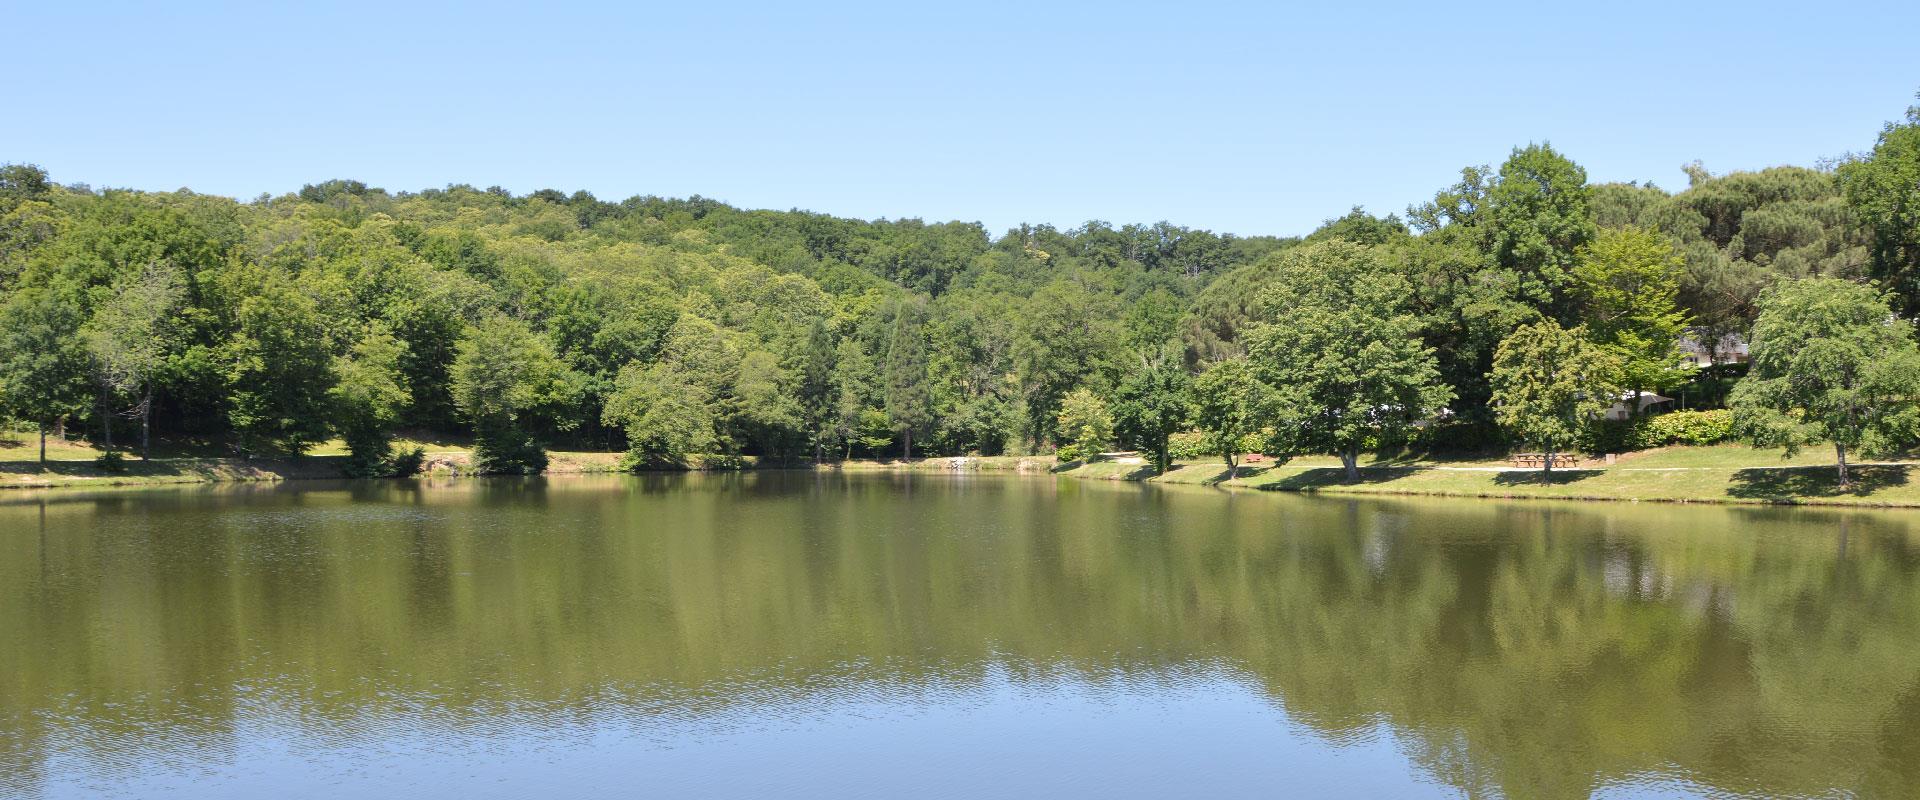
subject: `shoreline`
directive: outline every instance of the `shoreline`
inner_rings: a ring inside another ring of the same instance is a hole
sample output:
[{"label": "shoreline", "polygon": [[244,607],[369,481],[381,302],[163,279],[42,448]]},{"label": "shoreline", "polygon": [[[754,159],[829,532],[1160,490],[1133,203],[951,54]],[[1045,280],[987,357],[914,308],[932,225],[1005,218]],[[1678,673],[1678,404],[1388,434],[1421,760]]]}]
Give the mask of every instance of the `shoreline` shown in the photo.
[{"label": "shoreline", "polygon": [[[905,462],[894,459],[860,459],[822,464],[762,465],[752,462],[687,470],[706,472],[778,470],[855,473],[901,472],[947,474],[985,473],[1339,496],[1435,497],[1463,499],[1524,500],[1907,509],[1920,508],[1920,488],[1906,479],[1915,462],[1872,462],[1854,465],[1858,485],[1845,491],[1833,485],[1833,466],[1807,463],[1661,466],[1667,461],[1700,461],[1702,454],[1763,462],[1762,452],[1723,447],[1668,448],[1627,455],[1619,465],[1555,471],[1550,481],[1538,472],[1471,460],[1380,461],[1361,467],[1362,480],[1349,484],[1331,459],[1311,458],[1241,465],[1230,478],[1221,461],[1178,461],[1166,475],[1157,475],[1137,457],[1062,463],[1048,456],[940,456]],[[235,483],[273,483],[298,480],[385,480],[380,478],[352,479],[339,475],[339,456],[319,455],[284,459],[189,458],[130,461],[124,473],[102,473],[88,461],[50,461],[50,472],[17,471],[32,464],[0,464],[0,490],[119,489]],[[620,474],[619,453],[551,452],[547,475]],[[429,452],[426,468],[418,477],[445,478],[483,477],[465,471],[466,452]]]}]

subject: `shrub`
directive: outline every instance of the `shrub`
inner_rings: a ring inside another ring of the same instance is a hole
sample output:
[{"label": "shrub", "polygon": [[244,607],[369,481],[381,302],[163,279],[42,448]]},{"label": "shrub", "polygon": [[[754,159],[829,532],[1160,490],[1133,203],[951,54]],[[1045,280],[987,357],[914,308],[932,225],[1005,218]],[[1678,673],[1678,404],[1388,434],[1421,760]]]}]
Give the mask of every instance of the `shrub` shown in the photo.
[{"label": "shrub", "polygon": [[513,429],[490,430],[483,428],[476,437],[472,459],[473,470],[479,474],[539,474],[546,469],[548,459],[543,447],[530,436]]},{"label": "shrub", "polygon": [[1198,430],[1172,434],[1169,438],[1169,457],[1176,460],[1192,460],[1217,455],[1209,445],[1207,434]]},{"label": "shrub", "polygon": [[1619,452],[1673,445],[1710,445],[1734,440],[1732,411],[1725,409],[1702,411],[1681,411],[1630,420],[1604,420],[1590,427],[1579,446],[1590,452]]},{"label": "shrub", "polygon": [[96,468],[103,472],[112,473],[120,473],[126,470],[126,460],[123,454],[117,451],[108,451],[97,457],[94,462]]},{"label": "shrub", "polygon": [[[1212,448],[1208,434],[1200,431],[1189,431],[1174,434],[1169,437],[1169,457],[1175,460],[1191,460],[1216,457],[1221,455],[1216,448]],[[1241,453],[1265,452],[1268,440],[1272,437],[1272,430],[1269,428],[1244,434],[1239,440],[1236,452]]]},{"label": "shrub", "polygon": [[423,447],[417,445],[396,453],[389,461],[389,474],[394,477],[408,477],[419,474],[422,470],[425,462],[425,455]]},{"label": "shrub", "polygon": [[1732,412],[1726,408],[1706,411],[1680,411],[1644,419],[1638,427],[1637,446],[1644,448],[1674,444],[1705,445],[1731,441],[1734,437]]}]

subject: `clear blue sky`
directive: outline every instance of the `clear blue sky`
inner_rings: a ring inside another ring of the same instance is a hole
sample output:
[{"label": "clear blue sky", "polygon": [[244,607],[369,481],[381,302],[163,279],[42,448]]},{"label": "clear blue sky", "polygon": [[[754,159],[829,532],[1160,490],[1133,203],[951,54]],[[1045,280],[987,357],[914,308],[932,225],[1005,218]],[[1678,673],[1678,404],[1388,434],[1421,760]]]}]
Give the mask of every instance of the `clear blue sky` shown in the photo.
[{"label": "clear blue sky", "polygon": [[59,181],[162,190],[182,187],[245,198],[343,176],[396,190],[466,184],[590,191],[612,201],[635,194],[704,195],[747,207],[802,208],[848,216],[978,220],[997,231],[1023,220],[1071,226],[1090,219],[1184,224],[1246,234],[1300,234],[1356,204],[1392,212],[1429,197],[1468,164],[1500,162],[1514,145],[1546,140],[1578,160],[1596,181],[1637,179],[1684,187],[1680,164],[1699,158],[1714,172],[1813,162],[1869,147],[1883,122],[1898,117],[1920,91],[1920,2],[1667,2],[1580,3],[1581,11],[1543,11],[1546,5],[1268,3],[1185,8],[1176,3],[726,4],[365,5],[23,2],[8,9],[0,66],[10,78],[0,160],[39,162]]}]

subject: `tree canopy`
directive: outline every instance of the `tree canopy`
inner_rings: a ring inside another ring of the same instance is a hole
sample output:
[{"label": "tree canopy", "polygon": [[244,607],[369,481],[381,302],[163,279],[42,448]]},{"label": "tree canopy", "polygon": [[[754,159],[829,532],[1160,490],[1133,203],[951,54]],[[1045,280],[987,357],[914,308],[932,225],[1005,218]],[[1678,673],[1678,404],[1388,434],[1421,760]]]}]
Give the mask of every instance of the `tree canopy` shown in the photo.
[{"label": "tree canopy", "polygon": [[[409,193],[336,179],[245,202],[191,192],[142,192],[63,185],[34,165],[0,165],[0,405],[16,424],[110,440],[116,419],[138,417],[143,429],[254,453],[300,453],[337,436],[371,470],[396,434],[472,437],[483,469],[533,471],[549,446],[629,452],[634,466],[703,463],[883,455],[1046,453],[1088,446],[1083,413],[1097,399],[1113,425],[1097,439],[1149,452],[1165,470],[1172,437],[1197,426],[1230,461],[1265,429],[1277,454],[1336,453],[1352,468],[1359,451],[1407,439],[1485,447],[1550,434],[1555,448],[1571,441],[1507,412],[1526,381],[1582,385],[1598,378],[1516,373],[1523,350],[1564,352],[1569,331],[1620,365],[1624,389],[1654,392],[1697,376],[1681,368],[1676,346],[1684,337],[1724,362],[1758,326],[1763,297],[1803,281],[1889,293],[1892,314],[1915,313],[1920,111],[1883,128],[1873,150],[1834,165],[1715,174],[1696,161],[1677,193],[1646,182],[1592,184],[1579,162],[1544,142],[1517,147],[1395,215],[1353,208],[1302,237],[1240,236],[1169,224],[1020,225],[998,233],[969,222],[846,219],[808,211],[744,210],[704,197],[600,199],[588,193],[451,186]],[[1725,388],[1693,395],[1717,403]]]},{"label": "tree canopy", "polygon": [[1831,278],[1781,284],[1762,297],[1754,331],[1752,371],[1732,395],[1736,424],[1755,444],[1784,447],[1790,455],[1809,442],[1830,441],[1835,449],[1839,481],[1844,486],[1850,482],[1847,460],[1850,451],[1870,456],[1893,453],[1920,442],[1920,348],[1914,341],[1912,323],[1894,318],[1887,298],[1869,287]]},{"label": "tree canopy", "polygon": [[1362,449],[1393,443],[1409,425],[1438,416],[1454,394],[1442,381],[1433,351],[1422,342],[1420,320],[1411,312],[1412,284],[1388,268],[1370,247],[1334,238],[1287,252],[1261,300],[1260,321],[1248,332],[1250,358],[1259,377],[1272,387],[1273,449],[1284,455],[1331,452],[1340,455],[1349,481],[1358,480],[1357,459]]}]

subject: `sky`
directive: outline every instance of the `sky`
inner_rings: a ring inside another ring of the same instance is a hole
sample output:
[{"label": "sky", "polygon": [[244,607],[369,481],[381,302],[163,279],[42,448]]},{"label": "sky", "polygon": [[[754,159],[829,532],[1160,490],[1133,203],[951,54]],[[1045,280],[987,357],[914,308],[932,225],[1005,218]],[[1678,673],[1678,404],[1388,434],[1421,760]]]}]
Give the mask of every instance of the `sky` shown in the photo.
[{"label": "sky", "polygon": [[724,3],[99,3],[23,1],[9,9],[0,60],[10,114],[0,115],[0,162],[36,162],[63,183],[255,197],[333,178],[353,178],[398,192],[457,184],[589,191],[601,198],[701,195],[749,208],[800,208],[849,217],[979,221],[997,233],[1017,223],[1160,222],[1245,234],[1300,235],[1354,207],[1397,213],[1455,181],[1462,166],[1499,163],[1515,146],[1548,141],[1601,181],[1639,180],[1684,189],[1683,164],[1700,159],[1713,173],[1824,161],[1871,148],[1880,127],[1920,100],[1920,2],[1300,3]]}]

